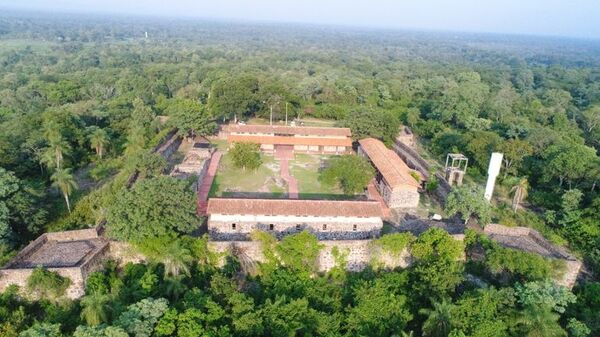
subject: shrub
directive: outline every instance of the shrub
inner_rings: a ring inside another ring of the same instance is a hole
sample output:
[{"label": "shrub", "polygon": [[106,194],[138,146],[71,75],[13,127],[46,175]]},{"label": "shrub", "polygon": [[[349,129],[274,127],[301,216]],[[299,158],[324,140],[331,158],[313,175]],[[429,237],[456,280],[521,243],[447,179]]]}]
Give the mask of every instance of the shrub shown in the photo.
[{"label": "shrub", "polygon": [[328,167],[321,174],[320,178],[325,184],[332,185],[338,184],[346,194],[354,194],[362,192],[375,175],[374,169],[371,165],[365,158],[355,155],[345,155],[331,160]]},{"label": "shrub", "polygon": [[66,290],[71,284],[71,280],[61,276],[55,272],[50,271],[42,267],[36,267],[27,280],[27,290],[36,297],[51,300],[55,300],[61,297],[65,294]]},{"label": "shrub", "polygon": [[262,163],[262,161],[259,150],[259,145],[250,143],[235,143],[228,153],[232,156],[232,161],[235,167],[244,169],[256,170]]}]

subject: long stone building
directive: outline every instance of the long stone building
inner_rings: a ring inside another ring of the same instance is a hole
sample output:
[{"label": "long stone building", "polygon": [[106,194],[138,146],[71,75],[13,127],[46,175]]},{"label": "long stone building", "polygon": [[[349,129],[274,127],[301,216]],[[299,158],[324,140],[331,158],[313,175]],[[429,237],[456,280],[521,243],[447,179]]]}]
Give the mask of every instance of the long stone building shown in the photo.
[{"label": "long stone building", "polygon": [[418,206],[419,202],[420,175],[417,171],[411,170],[397,154],[393,151],[388,149],[381,141],[371,138],[359,140],[359,145],[358,153],[370,160],[376,170],[376,186],[387,205],[391,208],[413,208]]},{"label": "long stone building", "polygon": [[262,151],[269,152],[277,152],[279,149],[303,153],[342,154],[352,151],[351,129],[345,128],[319,127],[307,127],[272,125],[248,125],[232,124],[223,129],[227,135],[228,143],[255,143],[260,145]]},{"label": "long stone building", "polygon": [[208,231],[211,238],[218,241],[237,240],[248,240],[251,233],[256,230],[268,231],[278,238],[305,230],[313,233],[321,240],[351,240],[372,238],[379,236],[383,224],[381,209],[379,203],[375,201],[344,201],[320,200],[266,199],[210,198],[208,202]]}]

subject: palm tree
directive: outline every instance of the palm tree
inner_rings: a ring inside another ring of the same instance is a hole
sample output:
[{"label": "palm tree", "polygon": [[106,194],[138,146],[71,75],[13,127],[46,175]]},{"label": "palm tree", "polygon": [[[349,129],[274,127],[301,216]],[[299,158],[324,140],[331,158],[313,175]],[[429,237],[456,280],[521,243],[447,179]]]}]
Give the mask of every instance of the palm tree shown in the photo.
[{"label": "palm tree", "polygon": [[103,129],[98,128],[91,133],[89,137],[91,148],[94,149],[99,158],[101,159],[103,155],[104,151],[105,148],[109,141],[109,138],[107,132]]},{"label": "palm tree", "polygon": [[110,296],[103,294],[92,294],[86,296],[81,299],[81,303],[82,309],[80,314],[82,319],[85,320],[88,325],[97,325],[108,321],[108,317],[111,309],[110,302]]},{"label": "palm tree", "polygon": [[165,287],[165,295],[174,301],[177,301],[180,297],[186,290],[186,286],[182,282],[182,276],[176,276],[174,277],[164,277]]},{"label": "palm tree", "polygon": [[513,200],[512,202],[513,210],[515,213],[518,209],[522,201],[526,198],[528,194],[529,184],[527,178],[523,178],[519,180],[519,181],[516,185],[512,187],[511,192],[513,195]]},{"label": "palm tree", "polygon": [[185,274],[189,274],[189,263],[192,263],[193,258],[188,248],[182,246],[179,240],[173,240],[167,245],[162,253],[160,260],[164,264],[165,268],[165,274],[176,277],[181,273]]},{"label": "palm tree", "polygon": [[78,186],[75,180],[73,175],[71,174],[70,169],[60,169],[59,167],[51,177],[52,182],[53,180],[52,186],[57,187],[62,193],[66,202],[68,208],[69,214],[71,211],[69,197],[72,193]]},{"label": "palm tree", "polygon": [[452,303],[447,301],[445,298],[440,302],[433,302],[433,309],[426,308],[419,310],[419,313],[429,316],[423,324],[423,336],[443,337],[447,337],[451,330],[451,311],[453,307]]},{"label": "palm tree", "polygon": [[560,316],[548,308],[536,306],[529,306],[520,312],[516,320],[518,326],[523,329],[523,336],[530,337],[566,337],[567,333],[562,328],[558,322]]}]

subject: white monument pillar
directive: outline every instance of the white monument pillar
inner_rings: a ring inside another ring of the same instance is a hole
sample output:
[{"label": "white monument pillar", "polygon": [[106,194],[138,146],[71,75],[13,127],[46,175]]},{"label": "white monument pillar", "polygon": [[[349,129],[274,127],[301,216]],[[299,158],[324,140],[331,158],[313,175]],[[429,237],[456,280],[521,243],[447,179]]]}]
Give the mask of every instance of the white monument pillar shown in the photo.
[{"label": "white monument pillar", "polygon": [[486,200],[490,201],[492,197],[496,179],[500,171],[501,166],[503,157],[502,153],[493,152],[495,153],[492,153],[488,170],[488,178],[485,190],[484,196]]}]

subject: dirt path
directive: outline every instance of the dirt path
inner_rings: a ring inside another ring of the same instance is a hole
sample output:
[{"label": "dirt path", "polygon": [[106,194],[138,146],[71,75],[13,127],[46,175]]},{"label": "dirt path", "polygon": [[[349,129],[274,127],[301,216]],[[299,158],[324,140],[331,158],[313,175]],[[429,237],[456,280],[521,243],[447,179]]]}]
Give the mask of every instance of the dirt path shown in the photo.
[{"label": "dirt path", "polygon": [[280,174],[282,179],[287,182],[288,186],[288,197],[291,199],[299,199],[297,179],[291,176],[289,170],[289,162],[286,158],[280,161]]},{"label": "dirt path", "polygon": [[201,184],[198,189],[198,200],[197,211],[198,215],[205,216],[206,214],[208,203],[208,196],[215,176],[217,171],[222,154],[222,151],[217,151],[212,154],[209,166],[207,171],[203,179]]}]

